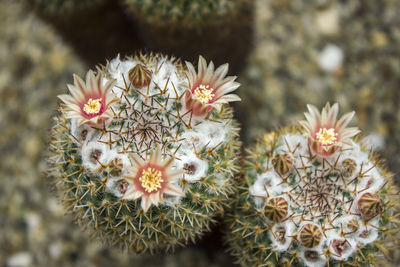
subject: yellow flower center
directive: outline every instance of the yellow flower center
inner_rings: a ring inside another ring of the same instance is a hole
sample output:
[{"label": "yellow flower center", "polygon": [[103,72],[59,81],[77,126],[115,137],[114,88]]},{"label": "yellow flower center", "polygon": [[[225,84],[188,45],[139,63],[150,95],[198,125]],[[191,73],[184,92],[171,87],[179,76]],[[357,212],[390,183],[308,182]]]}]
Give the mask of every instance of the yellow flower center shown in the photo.
[{"label": "yellow flower center", "polygon": [[215,95],[216,94],[212,93],[214,89],[209,86],[210,85],[205,85],[201,84],[201,85],[197,87],[194,91],[194,94],[201,103],[208,103]]},{"label": "yellow flower center", "polygon": [[145,170],[143,170],[142,175],[139,179],[141,182],[142,187],[144,188],[146,192],[150,193],[154,191],[157,191],[160,187],[161,189],[161,182],[163,182],[164,181],[162,177],[161,171],[155,169],[150,167],[149,167]]},{"label": "yellow flower center", "polygon": [[102,100],[101,98],[97,99],[94,99],[90,98],[85,105],[84,104],[83,111],[84,111],[88,114],[96,114],[100,112],[102,106],[101,101]]},{"label": "yellow flower center", "polygon": [[320,128],[319,132],[316,135],[317,140],[323,145],[332,145],[336,143],[337,141],[337,136],[338,134],[336,133],[334,128],[327,129],[325,128]]}]

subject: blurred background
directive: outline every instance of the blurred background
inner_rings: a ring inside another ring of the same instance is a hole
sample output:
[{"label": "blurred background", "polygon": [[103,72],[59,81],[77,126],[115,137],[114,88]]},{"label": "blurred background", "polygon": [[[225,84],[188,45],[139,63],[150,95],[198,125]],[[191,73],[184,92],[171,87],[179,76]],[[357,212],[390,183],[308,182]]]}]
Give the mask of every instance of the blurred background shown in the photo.
[{"label": "blurred background", "polygon": [[[214,0],[222,5],[203,4],[208,0],[195,0],[186,15],[175,6],[172,13],[157,13],[155,9],[136,9],[135,2],[151,3],[153,1],[73,0],[0,0],[0,266],[232,266],[234,261],[228,254],[222,240],[223,225],[216,225],[213,233],[208,234],[198,243],[171,253],[139,257],[104,247],[75,224],[60,205],[45,173],[48,133],[58,104],[57,95],[66,92],[66,83],[72,83],[72,73],[83,76],[87,70],[114,58],[120,53],[121,57],[139,52],[163,52],[195,63],[200,54],[218,64],[230,62],[230,75],[237,75],[242,86],[237,90],[243,101],[234,105],[235,113],[242,126],[241,136],[245,145],[250,144],[263,133],[300,120],[308,103],[321,107],[327,102],[339,102],[342,114],[352,110],[358,112],[352,124],[357,124],[367,138],[366,144],[381,154],[399,182],[400,163],[400,0],[306,0],[300,1],[280,0]],[[182,0],[168,1],[162,3],[189,1]],[[209,15],[218,10],[218,16]]]}]

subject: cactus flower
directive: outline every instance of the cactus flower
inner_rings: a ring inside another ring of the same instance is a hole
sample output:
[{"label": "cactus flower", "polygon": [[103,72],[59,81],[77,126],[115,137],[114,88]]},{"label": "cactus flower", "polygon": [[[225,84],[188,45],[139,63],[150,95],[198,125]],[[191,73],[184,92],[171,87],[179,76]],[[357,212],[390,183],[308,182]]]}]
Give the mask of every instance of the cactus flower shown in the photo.
[{"label": "cactus flower", "polygon": [[191,110],[194,116],[204,116],[214,109],[220,110],[222,105],[223,104],[234,101],[241,101],[240,97],[234,94],[227,94],[237,89],[240,85],[239,83],[235,82],[236,76],[231,76],[225,77],[228,70],[228,64],[221,65],[215,71],[213,61],[208,66],[204,58],[200,56],[198,63],[198,70],[197,74],[194,67],[191,63],[187,62],[186,63],[188,71],[186,73],[188,79],[187,90],[185,96],[185,106],[187,110]]},{"label": "cactus flower", "polygon": [[312,105],[307,105],[309,112],[305,112],[306,121],[300,121],[301,124],[305,129],[308,136],[309,144],[314,153],[320,156],[325,157],[331,155],[336,152],[338,148],[350,138],[354,136],[360,132],[357,127],[352,127],[346,128],[347,124],[351,121],[355,113],[354,111],[346,114],[339,120],[337,120],[337,116],[339,108],[337,102],[331,107],[329,103],[327,103],[320,113],[316,107]]},{"label": "cactus flower", "polygon": [[131,154],[131,158],[133,162],[133,168],[129,176],[124,177],[131,185],[131,186],[126,192],[123,198],[130,200],[141,198],[141,206],[145,213],[149,209],[152,204],[156,206],[163,201],[163,194],[166,194],[178,196],[183,196],[185,195],[181,189],[171,184],[171,182],[181,178],[181,171],[172,171],[170,168],[173,162],[173,157],[166,160],[161,160],[161,151],[157,148],[151,153],[149,161],[143,161],[138,155]]},{"label": "cactus flower", "polygon": [[101,72],[96,76],[93,71],[90,70],[86,75],[86,82],[82,80],[79,76],[74,75],[74,85],[68,85],[68,88],[71,94],[69,95],[65,94],[57,96],[66,104],[66,118],[77,118],[78,125],[87,124],[93,126],[99,126],[108,121],[114,114],[110,108],[110,105],[119,99],[112,93],[112,89],[115,83],[115,80],[110,80],[103,86],[103,75]]}]

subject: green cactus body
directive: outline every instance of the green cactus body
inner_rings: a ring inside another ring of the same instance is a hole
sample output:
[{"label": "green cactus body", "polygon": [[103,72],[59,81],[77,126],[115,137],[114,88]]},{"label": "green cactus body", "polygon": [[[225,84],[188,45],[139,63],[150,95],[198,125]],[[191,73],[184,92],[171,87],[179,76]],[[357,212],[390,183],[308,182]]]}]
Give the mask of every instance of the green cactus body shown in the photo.
[{"label": "green cactus body", "polygon": [[[75,75],[75,85],[68,85],[72,95],[60,95],[65,104],[61,106],[52,135],[50,162],[52,166],[50,173],[63,196],[62,201],[80,224],[93,231],[94,235],[112,243],[128,247],[139,253],[167,249],[192,241],[210,228],[216,216],[222,214],[234,189],[232,178],[237,169],[236,161],[240,143],[238,139],[239,127],[232,117],[232,110],[225,103],[215,106],[224,94],[221,90],[240,86],[229,77],[224,80],[227,88],[220,88],[212,82],[222,81],[226,73],[227,64],[216,70],[220,75],[217,81],[213,80],[214,68],[212,62],[207,68],[204,59],[200,60],[203,73],[197,83],[197,87],[205,73],[208,83],[213,87],[215,98],[206,103],[214,106],[195,116],[186,102],[190,97],[189,87],[193,85],[194,67],[189,63],[192,73],[178,61],[159,55],[140,55],[126,60],[114,59],[95,73],[91,71],[86,75],[86,82]],[[73,106],[74,96],[84,100]],[[201,93],[195,88],[193,98]],[[203,104],[194,99],[198,106]]]},{"label": "green cactus body", "polygon": [[[319,127],[325,127],[324,118],[335,118],[334,127],[324,130],[314,129],[317,133],[316,141],[312,140],[297,127],[288,128],[267,134],[256,146],[248,150],[248,156],[243,169],[244,179],[238,180],[239,186],[237,197],[227,220],[228,232],[226,237],[232,253],[237,257],[237,261],[244,266],[343,266],[375,265],[392,256],[393,249],[399,246],[395,236],[398,231],[398,201],[397,188],[393,185],[392,176],[383,166],[376,156],[364,150],[359,141],[351,139],[339,140],[345,133],[350,136],[358,132],[355,128],[344,128],[342,121],[336,122],[337,106],[331,108],[336,112],[329,112],[329,104],[321,117],[309,119]],[[284,168],[286,172],[281,172],[281,168],[276,168],[276,162],[284,156],[290,162],[291,168]],[[319,149],[321,145],[333,145],[328,148]],[[344,116],[346,120],[350,121],[352,114]],[[280,199],[281,206],[270,203],[277,203],[276,199]],[[336,135],[338,143],[332,141]]]}]

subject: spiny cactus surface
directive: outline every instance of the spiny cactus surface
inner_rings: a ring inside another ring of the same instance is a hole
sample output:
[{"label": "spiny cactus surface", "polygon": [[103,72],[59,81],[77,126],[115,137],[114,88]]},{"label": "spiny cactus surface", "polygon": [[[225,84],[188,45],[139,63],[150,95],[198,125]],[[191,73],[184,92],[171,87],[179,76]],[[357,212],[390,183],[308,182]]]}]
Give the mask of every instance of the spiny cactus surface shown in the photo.
[{"label": "spiny cactus surface", "polygon": [[50,160],[51,166],[50,174],[63,194],[62,201],[80,224],[91,230],[96,236],[139,252],[173,248],[177,245],[182,245],[208,231],[216,216],[222,214],[234,189],[232,178],[237,169],[236,162],[239,147],[237,123],[232,119],[232,110],[225,104],[230,101],[240,100],[236,95],[228,94],[239,86],[234,77],[225,77],[228,69],[227,63],[214,70],[213,62],[209,64],[200,56],[198,72],[188,61],[184,67],[178,60],[152,54],[123,59],[116,58],[103,67],[87,72],[86,81],[75,75],[73,85],[68,85],[70,93],[58,97],[63,101],[53,129]]},{"label": "spiny cactus surface", "polygon": [[240,185],[237,197],[227,220],[228,229],[227,240],[233,253],[242,266],[374,266],[391,258],[398,245],[398,190],[393,184],[392,174],[387,171],[380,160],[371,152],[364,150],[357,139],[351,139],[360,131],[354,127],[346,128],[354,113],[349,113],[337,120],[338,104],[331,106],[327,104],[321,114],[314,106],[309,106],[309,111],[306,115],[307,121],[301,121],[305,131],[298,126],[268,133],[254,148],[248,150],[248,158],[244,164],[244,179],[239,181]]}]

